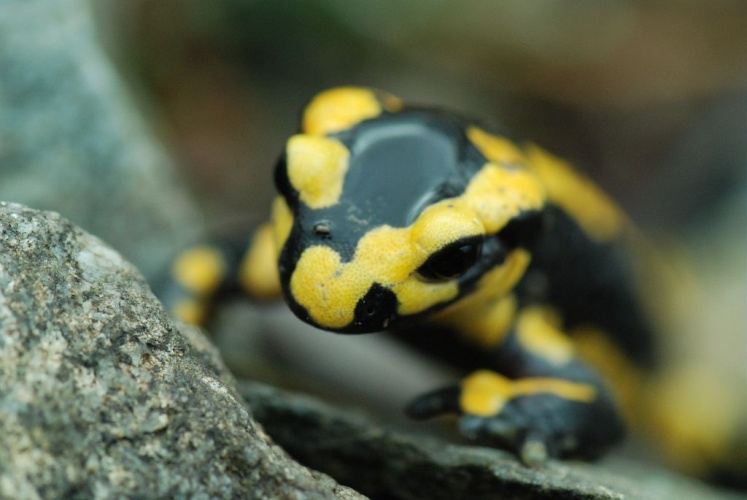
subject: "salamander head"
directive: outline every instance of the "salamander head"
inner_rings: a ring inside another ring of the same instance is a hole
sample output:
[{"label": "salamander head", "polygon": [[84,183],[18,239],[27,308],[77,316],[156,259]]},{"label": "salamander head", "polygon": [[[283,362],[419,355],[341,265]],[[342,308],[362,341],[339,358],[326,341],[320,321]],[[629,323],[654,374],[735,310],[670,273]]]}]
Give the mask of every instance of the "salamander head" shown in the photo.
[{"label": "salamander head", "polygon": [[305,109],[301,133],[290,138],[276,169],[275,180],[281,196],[276,200],[273,217],[278,251],[280,282],[291,309],[302,319],[320,328],[343,332],[373,332],[436,311],[481,288],[480,281],[490,273],[492,293],[504,293],[512,288],[521,276],[528,261],[523,234],[544,204],[544,193],[535,176],[523,166],[520,152],[507,140],[487,134],[460,117],[438,110],[403,106],[397,98],[363,88],[337,88],[318,95]]}]

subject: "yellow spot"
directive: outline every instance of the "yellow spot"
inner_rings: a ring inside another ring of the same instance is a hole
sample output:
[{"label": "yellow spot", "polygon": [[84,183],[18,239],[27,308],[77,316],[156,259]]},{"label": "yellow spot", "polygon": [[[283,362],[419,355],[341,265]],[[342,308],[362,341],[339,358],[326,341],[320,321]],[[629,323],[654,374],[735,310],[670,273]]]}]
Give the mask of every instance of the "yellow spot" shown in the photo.
[{"label": "yellow spot", "polygon": [[513,322],[517,306],[515,297],[510,294],[492,301],[478,300],[482,292],[478,292],[448,307],[436,316],[435,321],[440,324],[451,326],[466,340],[482,348],[491,348],[497,346],[503,341]]},{"label": "yellow spot", "polygon": [[486,370],[479,370],[462,380],[461,385],[460,407],[464,413],[484,417],[489,417],[498,415],[510,400],[517,397],[539,394],[552,394],[570,400],[580,402],[591,402],[596,396],[596,390],[587,384],[572,382],[563,379],[547,378],[528,378],[516,380],[511,380],[494,372]]},{"label": "yellow spot", "polygon": [[609,241],[617,237],[628,222],[626,216],[606,194],[588,179],[575,172],[568,163],[554,156],[537,146],[530,144],[526,148],[531,167],[541,179],[547,191],[548,199],[557,204],[579,223],[582,228],[594,239],[601,242]]},{"label": "yellow spot", "polygon": [[514,395],[514,384],[511,380],[490,371],[479,371],[462,380],[461,385],[460,407],[464,413],[474,415],[486,417],[497,415]]},{"label": "yellow spot", "polygon": [[402,107],[401,101],[395,97],[384,93],[377,93],[369,89],[357,87],[341,87],[325,91],[314,97],[305,110],[302,121],[302,129],[304,133],[318,135],[330,134],[350,128],[364,120],[377,117],[384,110],[395,111]]},{"label": "yellow spot", "polygon": [[525,169],[507,169],[492,163],[487,163],[472,179],[463,195],[455,199],[469,209],[481,221],[487,234],[495,234],[509,221],[523,211],[540,209],[544,204],[544,190],[537,177],[531,172]]},{"label": "yellow spot", "polygon": [[292,229],[294,221],[293,216],[285,200],[282,196],[277,196],[273,203],[271,220],[273,229],[274,245],[276,252],[276,258],[278,257]]},{"label": "yellow spot", "polygon": [[291,185],[299,192],[300,198],[306,205],[314,209],[329,207],[337,203],[342,193],[344,177],[348,169],[349,152],[343,144],[333,139],[308,135],[297,135],[290,138],[287,144],[287,170]]},{"label": "yellow spot", "polygon": [[574,358],[574,348],[572,342],[564,333],[559,330],[559,319],[553,310],[540,307],[530,307],[523,310],[519,315],[516,326],[518,340],[527,351],[546,360],[552,364],[565,365]]},{"label": "yellow spot", "polygon": [[173,264],[172,271],[175,281],[190,291],[202,295],[209,294],[218,288],[226,271],[226,264],[220,251],[214,247],[206,246],[200,246],[189,250],[181,254]]},{"label": "yellow spot", "polygon": [[304,251],[291,278],[290,289],[293,298],[306,309],[314,323],[322,327],[335,328],[340,328],[350,324],[354,317],[354,308],[359,298],[363,296],[356,283],[344,282],[345,287],[341,287],[342,265],[339,254],[330,248],[322,246],[313,246]]},{"label": "yellow spot", "polygon": [[239,270],[239,279],[242,286],[251,297],[259,299],[274,299],[279,297],[281,293],[277,261],[278,256],[273,233],[273,228],[271,224],[264,224],[256,231],[250,248],[242,260]]},{"label": "yellow spot", "polygon": [[186,298],[177,302],[171,311],[174,317],[186,323],[196,325],[202,325],[205,321],[207,313],[205,304],[203,302],[193,298]]},{"label": "yellow spot", "polygon": [[513,164],[526,164],[526,158],[520,149],[512,142],[508,139],[490,134],[475,126],[470,126],[467,130],[467,135],[470,140],[480,151],[487,159],[500,165]]}]

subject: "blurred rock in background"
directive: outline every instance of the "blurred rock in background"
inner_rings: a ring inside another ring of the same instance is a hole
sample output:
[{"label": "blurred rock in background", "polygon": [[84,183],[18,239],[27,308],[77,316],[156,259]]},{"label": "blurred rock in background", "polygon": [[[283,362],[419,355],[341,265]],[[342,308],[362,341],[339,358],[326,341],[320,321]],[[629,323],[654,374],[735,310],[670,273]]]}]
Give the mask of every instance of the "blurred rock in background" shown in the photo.
[{"label": "blurred rock in background", "polygon": [[200,227],[201,217],[193,202],[188,198],[172,161],[154,138],[130,94],[107,56],[101,49],[87,3],[81,0],[55,1],[5,1],[0,9],[0,200],[20,202],[36,208],[56,210],[91,232],[103,238],[135,263],[146,275],[153,276],[166,266],[177,248],[194,239]]}]

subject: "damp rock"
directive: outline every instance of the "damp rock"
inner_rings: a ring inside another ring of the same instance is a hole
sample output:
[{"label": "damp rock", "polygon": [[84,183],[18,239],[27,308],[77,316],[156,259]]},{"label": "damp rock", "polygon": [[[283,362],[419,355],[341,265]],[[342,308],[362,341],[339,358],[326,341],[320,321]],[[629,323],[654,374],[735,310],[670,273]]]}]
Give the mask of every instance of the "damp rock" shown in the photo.
[{"label": "damp rock", "polygon": [[361,413],[342,409],[307,396],[291,394],[263,384],[246,381],[240,383],[240,390],[252,408],[255,416],[275,441],[305,465],[327,473],[336,479],[371,497],[407,499],[540,499],[555,498],[592,500],[655,499],[666,500],[698,500],[702,498],[721,500],[745,498],[739,494],[722,491],[666,470],[657,465],[637,462],[631,459],[614,458],[599,464],[551,461],[543,467],[531,468],[523,465],[513,456],[501,450],[449,443],[433,437],[394,430],[377,424]]}]

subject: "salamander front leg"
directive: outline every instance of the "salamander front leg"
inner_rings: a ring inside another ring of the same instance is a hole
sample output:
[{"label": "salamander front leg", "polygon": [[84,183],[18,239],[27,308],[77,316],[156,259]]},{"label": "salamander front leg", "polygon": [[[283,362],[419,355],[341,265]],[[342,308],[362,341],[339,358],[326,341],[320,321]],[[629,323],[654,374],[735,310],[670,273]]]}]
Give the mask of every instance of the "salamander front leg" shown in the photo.
[{"label": "salamander front leg", "polygon": [[558,351],[535,349],[530,339],[532,334],[513,330],[494,352],[490,353],[490,367],[471,373],[458,384],[439,389],[418,397],[406,410],[412,418],[424,419],[444,414],[459,414],[459,429],[464,436],[482,444],[503,448],[513,452],[529,465],[542,464],[548,457],[591,459],[597,458],[624,436],[624,427],[613,398],[598,375],[576,358],[570,350],[565,357],[557,356]]},{"label": "salamander front leg", "polygon": [[273,300],[279,298],[281,294],[277,268],[277,253],[271,225],[266,224],[259,227],[252,236],[249,245],[224,242],[216,242],[192,247],[178,255],[171,268],[169,276],[161,285],[159,295],[167,308],[175,317],[188,323],[204,325],[208,319],[216,301],[227,295],[242,293],[256,300]]}]

